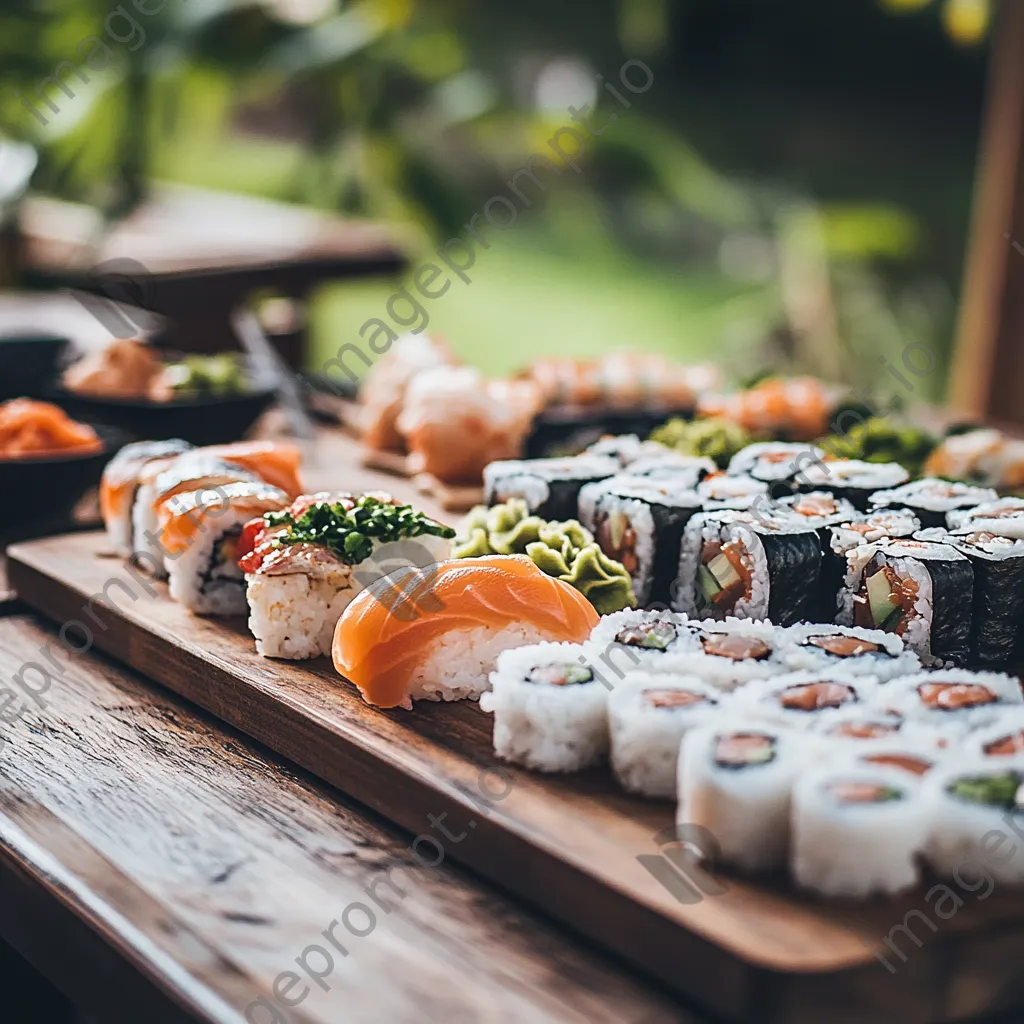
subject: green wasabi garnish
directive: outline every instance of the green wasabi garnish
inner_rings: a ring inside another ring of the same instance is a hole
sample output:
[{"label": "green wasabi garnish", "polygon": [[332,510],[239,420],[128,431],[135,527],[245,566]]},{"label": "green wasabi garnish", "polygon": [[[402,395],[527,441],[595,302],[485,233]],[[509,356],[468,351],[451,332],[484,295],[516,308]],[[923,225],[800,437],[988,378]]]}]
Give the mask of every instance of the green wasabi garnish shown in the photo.
[{"label": "green wasabi garnish", "polygon": [[384,543],[426,535],[450,538],[455,537],[455,531],[406,505],[395,505],[372,496],[362,496],[356,500],[354,507],[348,509],[342,503],[316,502],[296,518],[289,511],[266,513],[263,519],[270,528],[287,527],[287,534],[278,541],[288,544],[310,543],[328,548],[344,562],[351,565],[359,564],[371,555],[375,540]]},{"label": "green wasabi garnish", "polygon": [[711,418],[689,422],[680,418],[672,418],[650,435],[650,440],[658,442],[684,455],[707,457],[715,461],[719,468],[725,469],[734,455],[754,440],[744,429],[728,420]]},{"label": "green wasabi garnish", "polygon": [[1024,779],[1020,772],[1008,771],[987,776],[969,776],[958,779],[949,785],[948,792],[952,795],[967,802],[1013,810],[1018,809],[1018,793]]},{"label": "green wasabi garnish", "polygon": [[591,534],[578,521],[550,522],[529,514],[527,503],[521,499],[511,499],[505,503],[491,507],[478,506],[469,513],[460,528],[453,552],[453,558],[479,557],[494,554],[527,556],[546,574],[571,585],[586,597],[601,615],[636,606],[630,575],[620,563],[607,557],[600,549]]},{"label": "green wasabi garnish", "polygon": [[[874,417],[863,421],[854,423],[842,434],[834,434],[819,440],[818,444],[830,457],[861,460],[872,463],[898,462],[913,476],[919,476],[923,464],[936,445],[935,439],[927,433],[914,427],[903,427],[886,418]],[[841,422],[837,417],[832,424]]]}]

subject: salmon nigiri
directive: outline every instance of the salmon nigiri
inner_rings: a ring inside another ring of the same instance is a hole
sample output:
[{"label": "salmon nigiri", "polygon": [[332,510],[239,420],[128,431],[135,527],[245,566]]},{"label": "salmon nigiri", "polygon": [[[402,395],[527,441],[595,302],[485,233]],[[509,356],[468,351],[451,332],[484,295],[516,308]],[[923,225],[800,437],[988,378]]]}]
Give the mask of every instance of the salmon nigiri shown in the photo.
[{"label": "salmon nigiri", "polygon": [[374,583],[350,604],[336,626],[332,652],[335,669],[357,686],[366,702],[382,707],[412,707],[412,699],[449,700],[478,696],[489,688],[488,676],[501,650],[541,641],[585,641],[598,621],[597,612],[579,591],[545,573],[523,556],[492,556],[457,560],[400,569]]}]

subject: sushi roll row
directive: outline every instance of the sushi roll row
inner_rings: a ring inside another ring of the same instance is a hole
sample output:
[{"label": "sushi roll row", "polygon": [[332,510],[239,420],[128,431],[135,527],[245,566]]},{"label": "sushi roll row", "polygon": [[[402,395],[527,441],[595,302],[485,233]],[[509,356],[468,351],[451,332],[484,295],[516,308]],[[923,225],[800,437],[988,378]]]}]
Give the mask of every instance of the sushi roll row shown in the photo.
[{"label": "sushi roll row", "polygon": [[[827,896],[857,898],[900,892],[920,880],[923,863],[946,876],[967,856],[983,856],[987,835],[1005,815],[1024,814],[1024,699],[1018,680],[995,672],[924,671],[918,658],[894,633],[822,624],[779,629],[764,621],[690,619],[669,611],[640,610],[605,616],[583,643],[527,645],[500,654],[480,706],[494,714],[494,747],[501,758],[544,772],[575,772],[608,762],[624,790],[650,798],[676,800],[678,824],[699,826],[715,836],[721,861],[737,870],[753,872],[788,870],[800,886]],[[1004,881],[1024,884],[1024,857],[1018,866],[1004,868]],[[1024,830],[1008,839],[1020,844]]]},{"label": "sushi roll row", "polygon": [[294,445],[263,441],[195,449],[181,440],[130,444],[107,466],[100,490],[109,545],[157,579],[167,579],[169,595],[198,615],[247,615],[260,655],[300,660],[330,653],[337,620],[355,596],[384,576],[405,566],[426,567],[449,557],[454,530],[382,494],[320,493],[302,496],[298,473],[301,453]]},{"label": "sushi roll row", "polygon": [[[830,459],[813,445],[766,442],[750,445],[736,454],[723,474],[707,459],[685,456],[629,436],[605,439],[575,458],[492,464],[487,473],[489,502],[516,492],[534,509],[575,517],[593,533],[603,553],[626,567],[640,607],[668,608],[694,618],[768,619],[780,627],[812,622],[854,625],[898,633],[930,664],[989,667],[1005,664],[1016,646],[1016,625],[1024,608],[1024,575],[1017,546],[970,536],[992,534],[1024,542],[1024,500],[999,500],[991,489],[931,478],[911,482],[899,464]],[[935,528],[951,533],[937,539],[921,533]]]}]

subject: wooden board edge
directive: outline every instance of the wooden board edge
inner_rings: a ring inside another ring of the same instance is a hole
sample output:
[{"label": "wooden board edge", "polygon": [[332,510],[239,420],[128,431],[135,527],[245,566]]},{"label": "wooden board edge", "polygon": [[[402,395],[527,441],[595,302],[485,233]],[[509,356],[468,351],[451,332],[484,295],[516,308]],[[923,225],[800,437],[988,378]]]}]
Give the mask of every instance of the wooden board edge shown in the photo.
[{"label": "wooden board edge", "polygon": [[[615,954],[675,992],[698,1001],[733,1020],[763,1020],[761,999],[770,991],[783,1003],[825,1012],[842,989],[860,990],[874,958],[866,949],[865,962],[827,971],[780,970],[750,962],[605,884],[587,872],[530,843],[529,839],[481,816],[473,833],[474,842],[456,848],[453,858],[501,888],[527,900],[540,911]],[[406,806],[431,807],[433,815],[450,814],[460,828],[479,807],[469,794],[441,791],[354,743],[333,750],[333,769],[326,771],[312,754],[323,741],[313,722],[298,710],[281,705],[275,713],[291,715],[296,738],[283,741],[271,722],[246,719],[239,710],[245,698],[242,680],[211,665],[224,689],[219,700],[214,698],[209,676],[189,682],[172,672],[175,649],[165,638],[144,631],[116,608],[104,611],[111,627],[94,635],[95,646],[200,707],[411,832],[418,835],[424,824],[413,817]],[[82,593],[31,565],[31,552],[10,549],[10,576],[25,603],[55,621],[70,621]],[[947,951],[944,946],[915,951],[916,966],[937,982]],[[909,1023],[942,1018],[908,1017],[904,1011],[892,1020]],[[922,1001],[916,989],[899,1002]],[[127,631],[137,631],[142,637],[125,642]],[[785,1021],[803,1020],[802,1011]],[[827,1002],[816,1003],[827,989]],[[680,963],[692,966],[684,973]]]}]

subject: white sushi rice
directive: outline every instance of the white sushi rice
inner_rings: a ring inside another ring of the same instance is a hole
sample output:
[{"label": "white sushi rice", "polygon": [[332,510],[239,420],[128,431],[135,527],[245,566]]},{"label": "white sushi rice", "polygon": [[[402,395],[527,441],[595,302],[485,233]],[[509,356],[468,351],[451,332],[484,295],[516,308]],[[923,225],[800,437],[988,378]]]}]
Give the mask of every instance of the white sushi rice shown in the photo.
[{"label": "white sushi rice", "polygon": [[[976,728],[994,723],[1006,708],[1024,706],[1024,697],[1017,679],[1003,673],[991,672],[974,672],[958,669],[920,673],[891,680],[878,697],[884,700],[887,707],[902,713],[909,719],[942,727],[949,726]],[[953,684],[977,685],[989,691],[995,699],[989,703],[957,707],[944,703],[934,707],[927,704],[921,694],[921,687]]]},{"label": "white sushi rice", "polygon": [[[868,708],[878,685],[876,677],[833,668],[828,670],[788,673],[752,682],[736,693],[735,707],[750,715],[797,730],[810,729],[816,719],[840,708]],[[799,704],[801,694],[807,693],[806,688],[817,684],[831,684],[834,688],[835,699],[841,703],[805,708]]]},{"label": "white sushi rice", "polygon": [[737,600],[731,613],[734,617],[744,619],[765,619],[769,610],[770,584],[767,556],[759,536],[750,526],[750,516],[744,511],[725,510],[720,512],[696,514],[690,521],[684,531],[680,554],[678,578],[673,593],[673,608],[686,615],[699,618],[708,611],[698,599],[697,577],[704,546],[712,542],[727,543],[733,541],[740,542],[750,562],[750,594]]},{"label": "white sushi rice", "polygon": [[768,503],[768,484],[748,476],[734,476],[718,474],[701,482],[696,488],[705,511],[711,511],[728,509],[743,510],[763,502]]},{"label": "white sushi rice", "polygon": [[246,596],[249,608],[249,628],[255,638],[257,652],[264,656],[285,659],[306,659],[330,654],[337,621],[358,592],[352,587],[352,568],[339,563],[332,571],[321,574],[297,573],[282,575],[248,574]]},{"label": "white sushi rice", "polygon": [[[491,690],[480,695],[481,708],[494,714],[493,746],[496,754],[504,760],[545,772],[574,772],[600,763],[608,753],[608,689],[598,680],[563,685],[532,681],[529,674],[535,669],[563,664],[582,667],[588,658],[584,647],[569,643],[531,643],[502,651],[491,649],[496,656],[496,663],[489,675]],[[493,638],[507,647],[510,630]]]},{"label": "white sushi rice", "polygon": [[759,480],[771,482],[787,480],[799,476],[801,480],[812,465],[824,463],[825,451],[813,445],[772,442],[760,442],[747,446],[732,457],[728,469],[729,475],[748,475]]},{"label": "white sushi rice", "polygon": [[489,463],[483,470],[485,503],[492,506],[514,498],[523,498],[532,513],[550,499],[550,482],[585,480],[601,476],[612,476],[622,469],[617,459],[607,456],[585,454],[575,457],[526,460],[500,460]]},{"label": "white sushi rice", "polygon": [[[612,768],[619,783],[628,791],[654,798],[675,798],[678,754],[682,738],[686,731],[705,722],[728,704],[728,697],[719,690],[695,677],[638,672],[630,674],[609,696],[608,707]],[[699,699],[697,703],[672,706],[672,694],[693,695]]]},{"label": "white sushi rice", "polygon": [[[773,871],[786,865],[789,850],[791,793],[797,778],[803,772],[817,747],[807,736],[734,711],[684,733],[679,756],[677,824],[694,824],[708,830],[718,843],[722,860],[748,872]],[[775,745],[768,761],[740,766],[720,764],[716,756],[720,741],[736,735],[763,737]]]},{"label": "white sushi rice", "polygon": [[256,640],[257,650],[262,656],[296,660],[330,655],[335,627],[345,609],[358,594],[381,578],[398,570],[414,565],[424,571],[413,580],[429,580],[433,571],[432,566],[450,557],[451,540],[426,534],[383,544],[374,539],[371,555],[361,563],[349,567],[326,548],[305,544],[281,549],[277,557],[246,577],[250,629]]},{"label": "white sushi rice", "polygon": [[644,456],[629,463],[623,472],[624,476],[672,481],[682,487],[693,489],[706,477],[717,472],[717,465],[710,459],[698,456],[690,456],[670,451],[659,454]]},{"label": "white sushi rice", "polygon": [[975,531],[992,533],[997,535],[1014,539],[1024,539],[1024,498],[1010,497],[996,501],[983,503],[973,508],[950,511],[947,515],[949,529],[970,529]]},{"label": "white sushi rice", "polygon": [[[859,705],[827,711],[815,716],[810,725],[811,731],[825,737],[830,749],[869,742],[878,739],[894,740],[899,739],[921,744],[943,752],[959,748],[965,734],[964,728],[939,727],[910,719],[887,707],[882,696],[886,691],[885,685],[879,685],[866,706]],[[874,730],[890,730],[889,735],[873,736]]]},{"label": "white sushi rice", "polygon": [[236,509],[229,505],[221,507],[217,517],[207,516],[203,518],[203,528],[196,533],[193,542],[175,557],[165,557],[164,565],[169,577],[169,592],[172,599],[181,603],[197,614],[222,615],[242,615],[247,611],[245,578],[234,557],[233,544],[226,558],[215,555],[224,539],[232,534],[237,535],[253,515],[251,507]]},{"label": "white sushi rice", "polygon": [[949,513],[954,510],[994,501],[999,497],[993,489],[972,486],[968,484],[948,481],[937,478],[922,478],[896,488],[879,490],[871,495],[869,500],[873,508],[898,507],[918,508],[935,513]]},{"label": "white sushi rice", "polygon": [[[915,885],[919,878],[917,856],[927,841],[929,822],[927,803],[922,799],[920,781],[906,772],[880,768],[866,769],[827,766],[804,775],[793,789],[791,874],[798,885],[826,896],[863,899],[875,894],[897,894]],[[841,802],[828,789],[836,784],[878,785],[899,794],[899,798],[873,802]]]},{"label": "white sushi rice", "polygon": [[909,473],[900,463],[874,463],[850,459],[810,465],[802,472],[802,482],[808,487],[828,490],[830,487],[863,490],[869,488],[876,490],[895,488],[909,480]]},{"label": "white sushi rice", "polygon": [[[654,667],[654,671],[692,674],[723,691],[732,691],[749,682],[776,676],[787,671],[778,654],[785,631],[776,628],[768,621],[744,620],[730,618],[722,621],[703,620],[693,624],[698,647],[693,650],[681,650],[672,652]],[[768,656],[761,658],[738,658],[712,653],[708,649],[719,637],[732,636],[759,642],[769,648]]]},{"label": "white sushi rice", "polygon": [[[850,626],[824,625],[802,625],[785,630],[779,652],[779,660],[791,671],[812,671],[835,668],[847,668],[865,672],[883,683],[898,676],[911,674],[920,670],[921,663],[918,655],[905,647],[902,639],[896,634]],[[876,645],[882,651],[844,657],[838,656],[809,642],[815,638],[833,636],[848,637]]]},{"label": "white sushi rice", "polygon": [[464,630],[451,630],[440,637],[411,675],[408,690],[409,700],[449,701],[463,699],[477,699],[492,687],[489,678],[502,651],[542,642],[556,640],[554,636],[525,623],[515,623],[498,630],[485,626]]},{"label": "white sushi rice", "polygon": [[[588,648],[592,651],[595,661],[607,666],[620,677],[629,671],[640,669],[655,671],[672,655],[699,651],[697,624],[678,614],[669,611],[625,609],[602,617],[592,631]],[[626,631],[638,630],[642,633],[663,622],[674,628],[675,634],[663,649],[619,642],[616,638]]]},{"label": "white sushi rice", "polygon": [[989,805],[964,799],[949,790],[958,782],[1009,773],[1024,785],[1024,757],[999,759],[963,757],[929,774],[924,783],[922,794],[929,817],[929,833],[925,849],[926,858],[934,870],[943,878],[965,876],[972,885],[982,872],[987,872],[995,884],[1024,885],[1024,812],[1008,809],[1005,804]]}]

